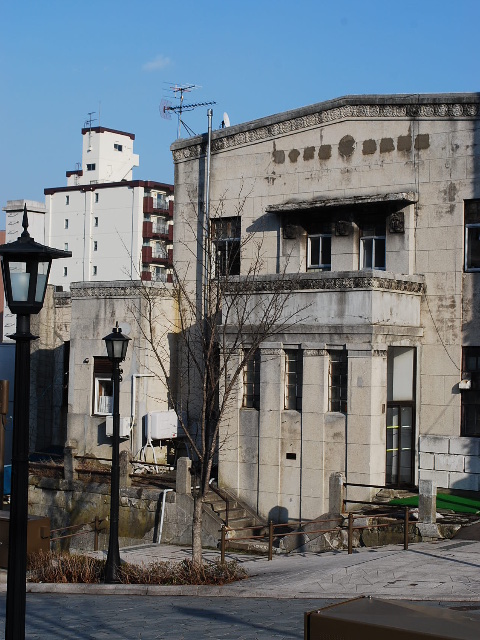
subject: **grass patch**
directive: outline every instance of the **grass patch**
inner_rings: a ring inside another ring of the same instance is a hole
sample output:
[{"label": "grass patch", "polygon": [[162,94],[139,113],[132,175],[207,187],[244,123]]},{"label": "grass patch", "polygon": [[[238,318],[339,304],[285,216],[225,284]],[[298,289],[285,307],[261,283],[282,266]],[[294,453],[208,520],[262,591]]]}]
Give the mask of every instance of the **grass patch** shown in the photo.
[{"label": "grass patch", "polygon": [[[462,497],[451,494],[438,493],[437,496],[436,508],[438,509],[449,510],[460,513],[465,513],[476,514],[480,513],[480,501],[469,498]],[[408,498],[399,498],[390,500],[389,504],[396,505],[401,505],[418,507],[418,496],[412,496]]]},{"label": "grass patch", "polygon": [[[177,563],[165,562],[154,562],[150,564],[138,566],[123,562],[118,573],[121,584],[172,585],[222,585],[247,578],[247,573],[234,561],[228,562],[222,565],[220,562],[206,563],[199,567],[195,566],[189,559]],[[38,552],[29,556],[28,563],[28,581],[36,583],[77,583],[96,584],[104,582],[105,568],[105,561],[87,556],[57,552]]]}]

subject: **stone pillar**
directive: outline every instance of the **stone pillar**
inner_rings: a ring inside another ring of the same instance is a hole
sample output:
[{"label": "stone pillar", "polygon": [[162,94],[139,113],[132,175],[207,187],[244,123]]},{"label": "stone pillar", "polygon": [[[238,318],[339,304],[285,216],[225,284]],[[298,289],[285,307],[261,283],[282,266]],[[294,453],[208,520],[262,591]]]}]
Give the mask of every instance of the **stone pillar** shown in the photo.
[{"label": "stone pillar", "polygon": [[176,490],[177,494],[182,495],[191,495],[191,461],[188,457],[183,457],[178,459],[177,463],[176,484]]},{"label": "stone pillar", "polygon": [[258,487],[257,510],[262,517],[277,521],[283,505],[279,504],[280,500],[280,481],[279,477],[281,448],[281,416],[284,404],[283,369],[283,357],[284,353],[280,343],[264,343],[261,348],[260,414],[259,418],[258,459]]},{"label": "stone pillar", "polygon": [[344,483],[345,479],[343,474],[340,472],[333,472],[329,478],[329,491],[328,512],[334,515],[338,515],[344,512],[344,505],[343,501],[344,497]]},{"label": "stone pillar", "polygon": [[75,461],[75,457],[78,452],[78,444],[76,440],[69,440],[67,444],[64,449],[64,477],[67,482],[72,482],[78,478],[78,476],[75,468],[76,464]]},{"label": "stone pillar", "polygon": [[419,480],[419,522],[427,524],[436,523],[436,486],[433,480]]},{"label": "stone pillar", "polygon": [[125,488],[131,486],[130,469],[130,453],[126,450],[122,450],[119,455],[120,481],[120,488]]}]

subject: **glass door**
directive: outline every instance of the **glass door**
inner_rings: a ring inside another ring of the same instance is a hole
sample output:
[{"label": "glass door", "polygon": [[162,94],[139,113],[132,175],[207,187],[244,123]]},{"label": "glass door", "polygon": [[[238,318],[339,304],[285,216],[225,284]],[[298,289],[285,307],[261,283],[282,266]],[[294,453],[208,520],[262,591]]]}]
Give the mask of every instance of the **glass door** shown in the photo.
[{"label": "glass door", "polygon": [[413,465],[414,457],[414,447],[413,406],[391,405],[387,408],[386,456],[386,484],[399,485],[411,485],[414,481]]}]

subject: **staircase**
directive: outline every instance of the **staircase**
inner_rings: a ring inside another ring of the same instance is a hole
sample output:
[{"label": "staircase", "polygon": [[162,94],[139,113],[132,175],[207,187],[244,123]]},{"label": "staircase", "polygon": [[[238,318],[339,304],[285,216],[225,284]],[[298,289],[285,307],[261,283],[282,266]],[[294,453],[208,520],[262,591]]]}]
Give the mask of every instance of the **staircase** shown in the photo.
[{"label": "staircase", "polygon": [[[208,513],[210,509],[228,528],[228,549],[244,550],[252,553],[256,552],[264,554],[268,551],[268,542],[261,540],[235,540],[235,538],[241,538],[253,536],[268,535],[268,524],[256,514],[249,506],[242,502],[235,496],[228,491],[222,488],[217,490],[223,495],[218,495],[214,490],[210,490],[205,497],[204,504],[204,511]],[[225,498],[228,498],[229,507],[228,512],[228,525],[226,521],[226,502]],[[236,529],[243,529],[237,532]]]}]

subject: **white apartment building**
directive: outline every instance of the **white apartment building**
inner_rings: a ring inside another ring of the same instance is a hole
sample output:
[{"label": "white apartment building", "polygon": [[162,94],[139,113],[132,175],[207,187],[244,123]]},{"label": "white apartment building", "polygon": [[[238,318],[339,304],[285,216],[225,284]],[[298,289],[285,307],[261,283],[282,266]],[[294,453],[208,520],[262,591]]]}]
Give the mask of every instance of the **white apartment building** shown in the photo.
[{"label": "white apartment building", "polygon": [[132,179],[133,168],[139,166],[139,156],[133,152],[134,134],[101,127],[82,128],[83,147],[81,168],[66,172],[67,186],[45,189],[46,205],[46,244],[73,252],[71,259],[54,261],[49,282],[68,291],[71,282],[92,282],[122,280],[167,280],[172,257],[172,243],[173,186],[156,182]]}]

